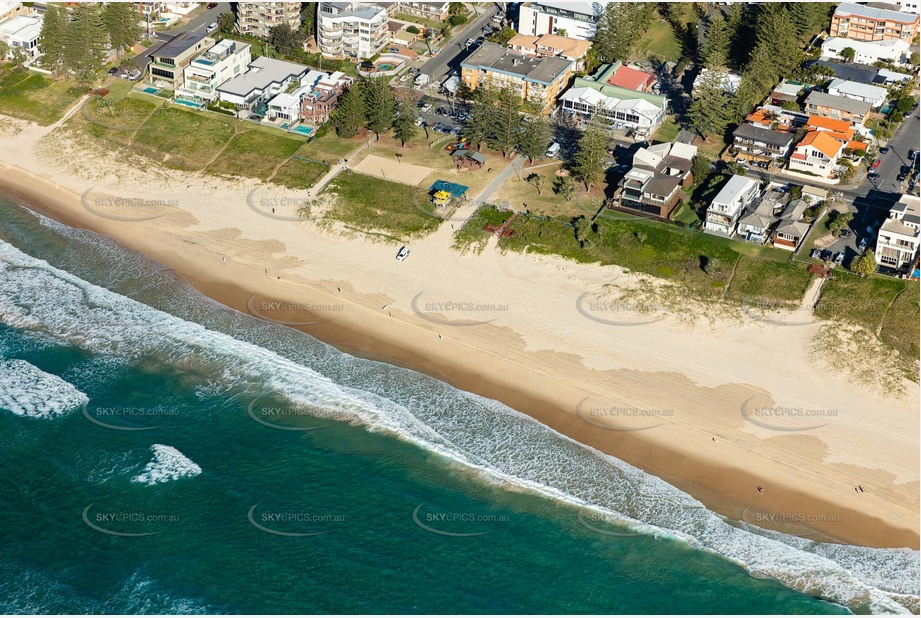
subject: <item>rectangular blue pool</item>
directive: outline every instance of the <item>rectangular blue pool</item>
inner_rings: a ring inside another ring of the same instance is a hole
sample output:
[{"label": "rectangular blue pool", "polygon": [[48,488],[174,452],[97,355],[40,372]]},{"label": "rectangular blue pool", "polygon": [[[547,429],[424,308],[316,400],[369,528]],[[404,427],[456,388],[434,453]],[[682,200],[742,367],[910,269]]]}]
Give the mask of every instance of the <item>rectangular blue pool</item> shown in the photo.
[{"label": "rectangular blue pool", "polygon": [[314,130],[310,127],[301,125],[297,127],[290,132],[292,132],[307,136],[311,134]]}]

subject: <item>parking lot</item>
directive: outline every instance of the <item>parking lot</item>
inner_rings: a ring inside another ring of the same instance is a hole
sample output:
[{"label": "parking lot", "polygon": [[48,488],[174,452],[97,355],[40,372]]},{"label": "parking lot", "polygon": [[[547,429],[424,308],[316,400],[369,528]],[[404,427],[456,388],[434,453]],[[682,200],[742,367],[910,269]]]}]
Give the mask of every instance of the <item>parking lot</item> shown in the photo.
[{"label": "parking lot", "polygon": [[448,101],[424,95],[417,103],[417,108],[426,128],[431,131],[447,134],[457,134],[463,131],[470,116],[471,108],[466,102]]}]

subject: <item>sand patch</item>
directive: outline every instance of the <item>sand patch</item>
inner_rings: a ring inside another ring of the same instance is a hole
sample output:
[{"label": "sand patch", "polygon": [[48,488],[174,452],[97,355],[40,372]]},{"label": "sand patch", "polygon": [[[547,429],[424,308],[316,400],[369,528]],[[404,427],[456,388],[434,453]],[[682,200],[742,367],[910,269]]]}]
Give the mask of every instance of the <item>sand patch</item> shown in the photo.
[{"label": "sand patch", "polygon": [[400,183],[411,185],[420,185],[434,170],[428,167],[413,165],[405,162],[399,163],[396,158],[390,159],[373,155],[369,155],[352,168],[353,171]]}]

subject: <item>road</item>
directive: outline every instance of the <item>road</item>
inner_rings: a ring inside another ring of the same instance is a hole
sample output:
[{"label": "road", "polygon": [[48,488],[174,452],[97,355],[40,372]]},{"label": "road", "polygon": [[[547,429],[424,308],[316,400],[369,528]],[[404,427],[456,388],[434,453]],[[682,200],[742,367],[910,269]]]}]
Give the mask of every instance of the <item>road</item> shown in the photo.
[{"label": "road", "polygon": [[447,75],[451,69],[459,72],[461,60],[467,55],[467,50],[464,45],[468,38],[477,39],[480,35],[482,27],[486,25],[497,11],[495,4],[487,6],[482,4],[483,10],[446,44],[437,56],[427,61],[420,69],[421,73],[428,75],[435,81],[439,81]]},{"label": "road", "polygon": [[190,21],[179,28],[166,32],[159,33],[157,37],[164,41],[164,35],[167,39],[181,32],[200,32],[204,33],[209,25],[218,21],[220,14],[226,12],[231,12],[231,3],[227,2],[223,2],[213,9],[208,10],[203,2],[202,7]]}]

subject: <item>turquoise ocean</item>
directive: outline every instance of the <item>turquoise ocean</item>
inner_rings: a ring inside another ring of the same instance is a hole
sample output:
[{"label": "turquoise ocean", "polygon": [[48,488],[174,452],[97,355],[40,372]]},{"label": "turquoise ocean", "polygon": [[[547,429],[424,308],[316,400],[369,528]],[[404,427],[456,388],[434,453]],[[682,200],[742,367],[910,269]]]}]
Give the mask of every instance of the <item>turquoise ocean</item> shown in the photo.
[{"label": "turquoise ocean", "polygon": [[4,526],[0,541],[0,613],[848,613],[918,613],[919,553],[823,543],[726,520],[656,477],[572,441],[498,402],[463,391],[411,370],[351,356],[302,333],[239,313],[201,295],[165,266],[94,233],[71,228],[36,214],[12,197],[0,195],[0,499]]}]

